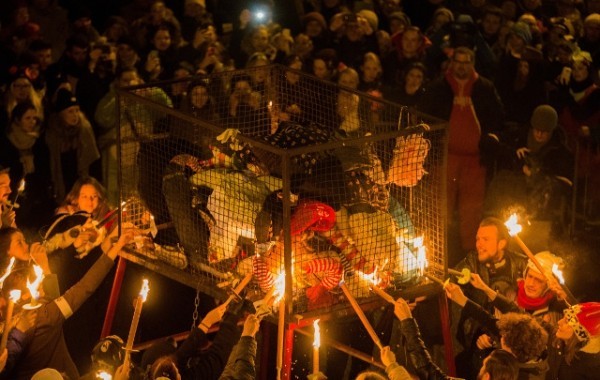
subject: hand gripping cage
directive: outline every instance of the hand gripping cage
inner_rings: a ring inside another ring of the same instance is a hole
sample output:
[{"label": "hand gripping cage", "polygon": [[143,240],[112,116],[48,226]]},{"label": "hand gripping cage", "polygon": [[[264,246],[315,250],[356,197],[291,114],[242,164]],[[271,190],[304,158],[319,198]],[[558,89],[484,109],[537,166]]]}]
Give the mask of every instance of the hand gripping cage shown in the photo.
[{"label": "hand gripping cage", "polygon": [[369,290],[372,281],[391,293],[423,286],[425,273],[441,278],[445,268],[445,165],[446,125],[396,104],[328,82],[282,66],[275,65],[168,82],[154,83],[118,90],[117,108],[120,121],[119,142],[119,179],[122,204],[120,222],[144,228],[150,238],[138,240],[125,257],[216,297],[226,297],[225,289],[250,272],[254,274],[249,289],[259,297],[273,286],[278,276],[286,270],[289,312],[300,314],[316,311],[321,313],[347,303],[337,285],[343,280],[360,304],[376,296]]}]

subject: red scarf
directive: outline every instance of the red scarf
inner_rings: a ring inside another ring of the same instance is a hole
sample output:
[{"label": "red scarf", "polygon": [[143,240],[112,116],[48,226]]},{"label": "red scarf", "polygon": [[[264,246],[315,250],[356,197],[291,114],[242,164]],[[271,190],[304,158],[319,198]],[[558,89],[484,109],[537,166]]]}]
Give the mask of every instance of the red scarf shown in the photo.
[{"label": "red scarf", "polygon": [[526,295],[524,287],[524,281],[520,280],[517,284],[518,285],[517,302],[518,305],[527,311],[534,311],[546,308],[555,295],[551,290],[547,291],[542,297],[536,298],[531,298]]}]

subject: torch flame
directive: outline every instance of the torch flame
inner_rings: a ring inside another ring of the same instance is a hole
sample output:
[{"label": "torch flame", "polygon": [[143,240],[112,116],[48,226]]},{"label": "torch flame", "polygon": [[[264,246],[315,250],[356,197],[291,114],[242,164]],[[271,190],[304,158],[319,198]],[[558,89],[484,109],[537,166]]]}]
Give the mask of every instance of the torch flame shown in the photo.
[{"label": "torch flame", "polygon": [[39,294],[38,290],[41,283],[44,277],[42,268],[38,265],[34,265],[33,268],[36,275],[36,279],[32,282],[30,282],[28,278],[27,283],[27,287],[33,299],[36,300],[39,298]]},{"label": "torch flame", "polygon": [[104,371],[99,371],[96,375],[97,380],[98,379],[107,380],[112,380],[112,375]]},{"label": "torch flame", "polygon": [[20,182],[20,183],[19,187],[17,191],[20,193],[22,193],[25,189],[26,182],[23,178]]},{"label": "torch flame", "polygon": [[557,264],[555,263],[552,268],[552,273],[556,276],[560,283],[564,285],[565,284],[565,280],[562,272],[559,268]]},{"label": "torch flame", "polygon": [[376,265],[375,268],[371,274],[367,274],[359,270],[356,271],[359,277],[369,282],[369,286],[377,286],[381,283],[381,279],[378,274],[378,268]]},{"label": "torch flame", "polygon": [[11,290],[10,293],[10,300],[16,303],[17,302],[20,300],[21,296],[21,290],[15,289],[17,290]]},{"label": "torch flame", "polygon": [[142,287],[139,294],[141,296],[142,300],[142,302],[145,302],[149,291],[149,284],[147,279],[143,279],[143,282]]},{"label": "torch flame", "polygon": [[318,319],[313,322],[314,332],[313,348],[314,347],[319,348],[320,346],[320,328],[319,323],[320,319]]},{"label": "torch flame", "polygon": [[11,257],[10,261],[7,267],[3,276],[1,277],[0,278],[0,287],[4,286],[3,285],[4,280],[9,276],[15,263],[16,258],[15,257]]},{"label": "torch flame", "polygon": [[282,300],[285,294],[285,271],[282,271],[277,278],[274,284],[275,289],[274,304],[276,304]]},{"label": "torch flame", "polygon": [[507,228],[511,236],[515,236],[516,235],[522,231],[522,227],[518,222],[518,218],[516,213],[513,213],[505,223],[505,225]]},{"label": "torch flame", "polygon": [[425,247],[423,243],[423,237],[421,236],[422,237],[417,237],[413,239],[413,244],[416,249],[417,247],[417,267],[421,276],[424,272],[428,265],[428,260],[427,260]]}]

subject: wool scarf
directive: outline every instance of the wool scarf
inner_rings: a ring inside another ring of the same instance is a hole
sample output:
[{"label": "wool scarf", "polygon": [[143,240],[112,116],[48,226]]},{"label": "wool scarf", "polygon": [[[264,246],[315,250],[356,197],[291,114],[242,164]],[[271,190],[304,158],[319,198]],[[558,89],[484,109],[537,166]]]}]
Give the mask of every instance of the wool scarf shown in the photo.
[{"label": "wool scarf", "polygon": [[520,280],[522,281],[518,281],[518,286],[517,301],[518,305],[527,311],[535,311],[541,309],[546,308],[555,295],[552,291],[545,292],[545,294],[538,298],[531,298],[526,295],[524,287],[524,281]]}]

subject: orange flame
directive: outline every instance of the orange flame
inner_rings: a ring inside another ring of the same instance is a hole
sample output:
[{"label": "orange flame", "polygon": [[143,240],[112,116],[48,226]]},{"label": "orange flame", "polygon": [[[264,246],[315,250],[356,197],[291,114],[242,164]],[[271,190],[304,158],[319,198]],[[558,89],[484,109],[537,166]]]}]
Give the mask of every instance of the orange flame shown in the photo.
[{"label": "orange flame", "polygon": [[0,278],[0,287],[4,286],[3,285],[4,280],[9,276],[15,263],[16,258],[15,257],[11,257],[11,258],[3,276],[1,277]]},{"label": "orange flame", "polygon": [[143,279],[143,282],[142,287],[139,294],[141,296],[142,300],[142,302],[145,302],[147,298],[148,293],[150,289],[149,288],[149,284],[147,279]]},{"label": "orange flame", "polygon": [[15,289],[17,290],[11,290],[10,293],[10,300],[16,303],[17,302],[20,300],[21,296],[21,290]]},{"label": "orange flame", "polygon": [[20,182],[20,183],[19,187],[17,191],[20,193],[22,193],[25,189],[26,182],[23,178]]},{"label": "orange flame", "polygon": [[104,371],[99,371],[96,375],[97,380],[98,379],[107,380],[112,380],[112,375]]},{"label": "orange flame", "polygon": [[36,275],[36,279],[32,282],[30,282],[28,278],[27,283],[27,287],[33,299],[36,300],[39,298],[39,292],[38,290],[40,285],[44,278],[43,271],[41,267],[37,265],[34,265],[33,268]]},{"label": "orange flame", "polygon": [[282,300],[285,294],[285,271],[282,271],[277,278],[274,284],[275,289],[274,304],[276,304]]},{"label": "orange flame", "polygon": [[564,285],[565,284],[565,280],[562,272],[559,268],[557,264],[555,262],[552,267],[552,273],[556,276],[560,283],[560,284]]},{"label": "orange flame", "polygon": [[314,332],[313,348],[314,347],[319,348],[320,346],[321,341],[320,332],[320,328],[319,323],[320,319],[318,319],[313,322]]},{"label": "orange flame", "polygon": [[428,262],[426,254],[426,249],[423,243],[423,237],[421,236],[422,237],[417,237],[413,239],[413,244],[416,249],[417,247],[417,267],[421,276],[425,271],[425,270],[428,266]]},{"label": "orange flame", "polygon": [[511,236],[515,236],[516,235],[522,231],[522,227],[518,222],[518,218],[516,213],[513,213],[505,223],[505,225],[507,228]]}]

